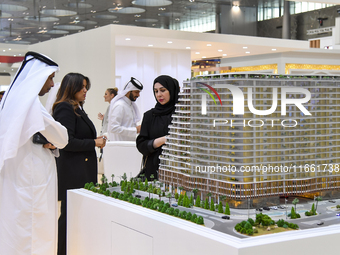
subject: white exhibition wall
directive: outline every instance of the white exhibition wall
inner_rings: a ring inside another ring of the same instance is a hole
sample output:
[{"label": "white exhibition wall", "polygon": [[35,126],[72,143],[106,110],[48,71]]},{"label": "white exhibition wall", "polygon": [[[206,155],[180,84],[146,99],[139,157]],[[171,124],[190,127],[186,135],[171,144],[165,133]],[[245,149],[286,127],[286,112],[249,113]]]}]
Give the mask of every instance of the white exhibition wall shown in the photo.
[{"label": "white exhibition wall", "polygon": [[103,96],[106,88],[110,86],[114,86],[115,68],[114,47],[115,49],[114,38],[110,26],[108,26],[72,35],[51,40],[35,44],[29,46],[29,50],[45,54],[57,62],[60,68],[60,72],[56,74],[54,82],[60,82],[67,73],[74,72],[79,72],[90,78],[92,86],[91,90],[88,92],[86,102],[84,108],[95,125],[98,133],[100,132],[101,123],[97,118],[98,111],[105,112],[107,105],[104,101]]},{"label": "white exhibition wall", "polygon": [[156,101],[153,95],[153,82],[156,77],[160,75],[168,75],[177,79],[182,88],[182,82],[191,76],[191,62],[190,51],[186,50],[178,50],[146,48],[126,47],[116,46],[116,85],[118,89],[122,89],[132,76],[140,81],[141,81],[144,87],[140,97],[137,101],[141,114],[142,113],[155,106]]},{"label": "white exhibition wall", "polygon": [[[144,83],[145,89],[137,101],[141,113],[153,107],[155,103],[152,90],[152,86],[154,78],[162,74],[166,74],[177,78],[181,85],[183,80],[189,78],[191,73],[191,62],[190,51],[153,48],[142,48],[118,46],[115,45],[115,39],[116,33],[114,27],[110,25],[80,33],[47,41],[40,43],[28,46],[28,50],[40,52],[50,57],[59,64],[60,72],[56,74],[55,82],[61,81],[64,76],[70,72],[79,72],[90,78],[92,86],[90,91],[88,92],[84,108],[95,125],[99,134],[101,127],[101,122],[97,118],[98,111],[104,113],[108,105],[103,98],[104,93],[107,88],[117,86],[120,90],[132,76]],[[139,27],[135,29],[144,29]]]}]

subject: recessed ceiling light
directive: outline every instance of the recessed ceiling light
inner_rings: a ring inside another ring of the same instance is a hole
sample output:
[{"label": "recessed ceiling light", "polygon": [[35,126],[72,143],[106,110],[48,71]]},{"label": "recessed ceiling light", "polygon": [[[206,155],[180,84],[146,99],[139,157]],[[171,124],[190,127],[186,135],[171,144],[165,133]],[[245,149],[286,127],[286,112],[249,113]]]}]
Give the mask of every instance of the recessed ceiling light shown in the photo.
[{"label": "recessed ceiling light", "polygon": [[276,49],[272,49],[272,51],[276,51]]},{"label": "recessed ceiling light", "polygon": [[251,53],[248,51],[244,53],[249,54]]},{"label": "recessed ceiling light", "polygon": [[4,53],[6,50],[3,50]]},{"label": "recessed ceiling light", "polygon": [[213,46],[211,44],[207,44],[207,46]]},{"label": "recessed ceiling light", "polygon": [[109,8],[108,11],[111,12],[115,13],[130,14],[137,14],[145,12],[145,9],[136,7],[126,7],[124,8],[118,8],[120,9],[114,8]]},{"label": "recessed ceiling light", "polygon": [[149,44],[148,47],[153,47],[153,45],[151,44]]},{"label": "recessed ceiling light", "polygon": [[186,47],[186,49],[191,49],[191,47]]},{"label": "recessed ceiling light", "polygon": [[132,1],[132,4],[142,6],[154,7],[163,6],[171,5],[172,3],[172,1],[168,0],[136,0]]},{"label": "recessed ceiling light", "polygon": [[224,50],[220,49],[217,51],[221,52]]},{"label": "recessed ceiling light", "polygon": [[202,58],[206,58],[206,56],[202,56]]},{"label": "recessed ceiling light", "polygon": [[127,39],[124,39],[128,41],[132,39],[130,38],[126,38]]},{"label": "recessed ceiling light", "polygon": [[249,47],[244,46],[246,47],[243,47],[243,49],[247,49]]},{"label": "recessed ceiling light", "polygon": [[172,44],[172,41],[169,41],[166,43],[171,44]]},{"label": "recessed ceiling light", "polygon": [[200,54],[200,52],[196,52],[195,54]]},{"label": "recessed ceiling light", "polygon": [[227,56],[227,54],[223,54],[222,56]]}]

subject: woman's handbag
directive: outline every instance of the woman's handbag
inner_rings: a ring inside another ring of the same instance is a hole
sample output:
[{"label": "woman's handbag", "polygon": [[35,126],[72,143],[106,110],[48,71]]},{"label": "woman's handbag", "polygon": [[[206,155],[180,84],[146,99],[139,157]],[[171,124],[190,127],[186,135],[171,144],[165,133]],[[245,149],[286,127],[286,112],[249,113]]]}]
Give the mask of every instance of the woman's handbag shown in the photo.
[{"label": "woman's handbag", "polygon": [[43,144],[47,144],[50,142],[39,132],[38,132],[34,134],[33,137],[33,143],[36,144],[40,144],[45,145]]}]

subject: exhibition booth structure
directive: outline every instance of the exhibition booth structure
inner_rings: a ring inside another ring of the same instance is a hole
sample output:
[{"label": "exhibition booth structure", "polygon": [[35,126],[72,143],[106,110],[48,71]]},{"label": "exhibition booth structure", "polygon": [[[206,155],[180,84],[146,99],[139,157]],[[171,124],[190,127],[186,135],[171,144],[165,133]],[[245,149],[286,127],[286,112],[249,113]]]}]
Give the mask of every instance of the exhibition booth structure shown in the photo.
[{"label": "exhibition booth structure", "polygon": [[[191,79],[191,60],[210,58],[224,55],[229,57],[220,63],[231,62],[244,55],[244,48],[248,46],[255,65],[260,65],[262,54],[266,55],[267,63],[274,65],[281,61],[280,56],[275,61],[268,57],[275,49],[276,54],[300,55],[299,64],[310,61],[317,65],[318,58],[309,59],[308,42],[276,39],[214,34],[206,34],[127,26],[110,25],[80,33],[28,46],[27,50],[40,52],[50,57],[59,64],[61,70],[56,75],[55,81],[60,81],[64,75],[70,72],[79,72],[91,78],[92,87],[88,94],[84,108],[99,132],[101,121],[96,121],[98,112],[104,112],[108,105],[103,100],[104,91],[111,86],[122,89],[131,76],[141,81],[145,88],[136,102],[142,114],[155,105],[152,85],[155,77],[164,74],[177,78],[180,83],[182,92],[170,130],[170,136],[161,157],[160,178],[167,185],[189,191],[195,188],[199,189],[200,196],[205,198],[210,192],[215,202],[224,194],[230,201],[235,201],[234,206],[245,205],[244,201],[260,199],[259,204],[266,200],[283,195],[303,195],[335,190],[339,188],[339,174],[336,167],[340,153],[338,149],[340,142],[339,80],[335,76],[295,77],[267,74],[219,74],[203,78]],[[68,191],[68,255],[105,254],[210,254],[215,253],[238,254],[274,254],[329,253],[334,252],[334,246],[340,235],[339,226],[333,226],[252,238],[235,237],[213,230],[209,220],[205,220],[207,226],[201,226],[103,195],[81,189]],[[109,143],[104,149],[104,172],[108,179],[113,175],[116,180],[125,173],[132,178],[140,169],[141,156],[132,143]],[[288,172],[275,172],[264,171],[270,164],[274,167],[289,166]],[[297,104],[286,103],[286,115],[282,114],[282,97]],[[311,170],[320,168],[325,164],[334,171],[315,172]],[[340,65],[335,51],[330,64]],[[243,167],[257,167],[258,171],[239,171]],[[222,173],[213,172],[211,166],[222,168]],[[240,102],[244,102],[244,112],[237,112],[241,107]],[[223,172],[224,166],[232,168],[230,172]],[[122,158],[132,152],[133,159]],[[283,73],[284,67],[277,67],[278,73]],[[296,88],[291,91],[283,88]],[[324,54],[320,51],[312,54]],[[239,64],[245,66],[245,61]]]}]

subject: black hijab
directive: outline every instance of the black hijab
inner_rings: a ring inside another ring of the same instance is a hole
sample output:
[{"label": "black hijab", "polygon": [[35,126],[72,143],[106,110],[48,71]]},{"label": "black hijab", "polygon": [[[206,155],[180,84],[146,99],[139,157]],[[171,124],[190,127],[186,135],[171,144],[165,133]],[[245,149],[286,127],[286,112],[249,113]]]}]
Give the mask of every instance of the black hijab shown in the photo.
[{"label": "black hijab", "polygon": [[167,115],[172,113],[175,109],[175,105],[178,101],[178,95],[180,91],[180,89],[179,84],[177,80],[169,76],[165,75],[161,75],[155,79],[153,85],[157,83],[159,83],[168,90],[170,94],[170,98],[169,102],[164,105],[160,104],[157,100],[157,99],[154,93],[157,103],[154,109],[153,110],[153,114],[158,115]]}]

